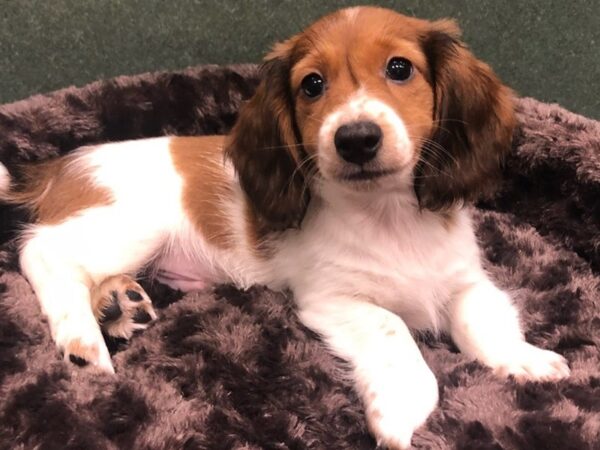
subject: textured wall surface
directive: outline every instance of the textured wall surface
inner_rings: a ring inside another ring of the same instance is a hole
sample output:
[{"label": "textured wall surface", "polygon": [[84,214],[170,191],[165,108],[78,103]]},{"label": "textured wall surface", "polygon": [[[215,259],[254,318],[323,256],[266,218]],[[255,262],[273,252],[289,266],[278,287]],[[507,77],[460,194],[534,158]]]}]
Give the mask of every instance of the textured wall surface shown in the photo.
[{"label": "textured wall surface", "polygon": [[463,27],[466,40],[478,55],[492,64],[504,80],[521,94],[560,104],[579,113],[600,119],[600,3],[596,0],[531,0],[522,2],[493,0],[406,0],[372,1],[308,0],[256,1],[220,0],[52,0],[1,0],[0,5],[0,104],[73,84],[79,85],[101,78],[156,70],[173,69],[204,63],[256,62],[273,42],[294,33],[324,13],[351,4],[378,4],[424,18],[455,17]]}]

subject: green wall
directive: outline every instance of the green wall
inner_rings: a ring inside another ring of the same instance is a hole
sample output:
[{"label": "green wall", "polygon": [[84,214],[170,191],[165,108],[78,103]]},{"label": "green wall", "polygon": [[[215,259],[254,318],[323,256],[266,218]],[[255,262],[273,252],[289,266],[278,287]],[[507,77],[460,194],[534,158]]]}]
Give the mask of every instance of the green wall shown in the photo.
[{"label": "green wall", "polygon": [[460,0],[405,0],[370,2],[327,0],[237,1],[175,0],[0,0],[0,104],[71,85],[81,85],[96,79],[147,71],[176,69],[202,63],[256,62],[274,41],[296,32],[324,13],[347,5],[373,3],[424,18],[455,17],[463,28],[465,39],[477,55],[491,63],[503,79],[521,94],[560,104],[584,115],[600,118],[600,0],[538,0],[534,1]]}]

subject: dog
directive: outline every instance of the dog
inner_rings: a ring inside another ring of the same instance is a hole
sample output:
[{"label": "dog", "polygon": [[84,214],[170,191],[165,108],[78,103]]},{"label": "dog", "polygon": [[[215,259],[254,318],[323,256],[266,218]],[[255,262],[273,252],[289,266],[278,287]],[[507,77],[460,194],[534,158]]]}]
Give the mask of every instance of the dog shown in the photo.
[{"label": "dog", "polygon": [[201,289],[214,283],[231,282],[242,288],[258,283],[293,292],[301,322],[321,336],[330,350],[349,362],[357,391],[364,403],[368,426],[381,446],[407,449],[414,431],[424,423],[438,402],[438,382],[424,360],[410,332],[448,333],[461,351],[502,375],[524,380],[556,380],[569,376],[569,367],[561,355],[529,345],[524,339],[517,311],[507,294],[495,286],[484,270],[467,203],[492,192],[515,128],[513,95],[486,64],[478,60],[461,41],[459,29],[452,20],[425,21],[376,7],[354,7],[330,14],[289,39],[276,45],[262,65],[262,80],[228,136],[166,137],[97,145],[76,150],[65,157],[26,166],[20,183],[12,182],[5,167],[0,172],[3,200],[26,207],[36,219],[21,236],[20,265],[38,298],[56,344],[68,360],[115,372],[102,333],[127,338],[157,318],[150,299],[133,277],[148,266],[157,279],[182,290]]}]

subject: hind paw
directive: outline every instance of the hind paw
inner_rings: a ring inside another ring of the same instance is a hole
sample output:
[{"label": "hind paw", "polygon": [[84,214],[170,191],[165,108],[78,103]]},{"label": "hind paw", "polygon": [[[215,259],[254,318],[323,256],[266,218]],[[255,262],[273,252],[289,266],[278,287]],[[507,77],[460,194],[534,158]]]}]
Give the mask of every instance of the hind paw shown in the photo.
[{"label": "hind paw", "polygon": [[101,328],[107,335],[117,338],[129,339],[137,331],[146,329],[157,317],[149,297],[142,287],[130,277],[126,275],[116,275],[106,279],[93,289],[91,293],[94,314]]}]

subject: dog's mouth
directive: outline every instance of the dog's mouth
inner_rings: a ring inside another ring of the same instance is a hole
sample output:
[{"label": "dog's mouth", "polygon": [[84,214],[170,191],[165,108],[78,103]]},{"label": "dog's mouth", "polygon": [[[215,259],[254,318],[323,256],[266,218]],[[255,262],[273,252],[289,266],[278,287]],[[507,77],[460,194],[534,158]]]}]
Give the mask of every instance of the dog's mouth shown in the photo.
[{"label": "dog's mouth", "polygon": [[370,181],[379,179],[393,174],[398,170],[392,169],[366,170],[361,168],[357,171],[350,173],[341,174],[339,177],[342,181],[356,182],[365,181]]}]

